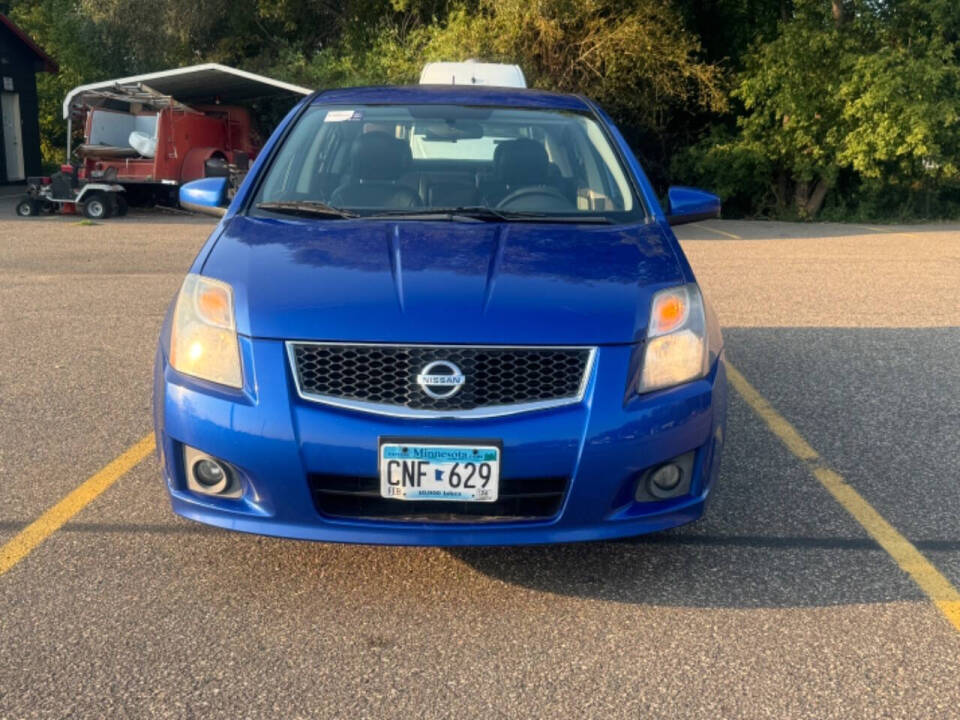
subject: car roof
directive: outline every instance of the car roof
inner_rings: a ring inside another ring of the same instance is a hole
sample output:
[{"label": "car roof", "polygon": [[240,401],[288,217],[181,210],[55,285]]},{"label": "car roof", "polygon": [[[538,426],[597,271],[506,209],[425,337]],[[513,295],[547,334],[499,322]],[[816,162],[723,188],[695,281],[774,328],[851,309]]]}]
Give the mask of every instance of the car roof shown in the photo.
[{"label": "car roof", "polygon": [[538,108],[587,112],[591,110],[586,100],[578,96],[533,89],[484,86],[446,85],[414,85],[407,86],[356,87],[328,90],[320,93],[313,102],[324,104],[434,104],[498,106],[525,108]]}]

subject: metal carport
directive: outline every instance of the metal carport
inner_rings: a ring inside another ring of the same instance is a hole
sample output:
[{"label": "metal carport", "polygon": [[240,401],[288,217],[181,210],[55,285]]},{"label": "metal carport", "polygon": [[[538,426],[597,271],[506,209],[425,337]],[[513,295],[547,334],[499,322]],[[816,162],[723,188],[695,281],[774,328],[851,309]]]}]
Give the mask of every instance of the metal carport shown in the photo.
[{"label": "metal carport", "polygon": [[69,160],[71,149],[72,121],[73,110],[85,107],[104,107],[117,102],[148,101],[152,97],[185,103],[216,103],[233,104],[257,99],[290,95],[306,95],[313,91],[307,88],[216,63],[207,63],[103,81],[78,86],[67,94],[62,105],[63,117],[68,121],[67,156]]}]

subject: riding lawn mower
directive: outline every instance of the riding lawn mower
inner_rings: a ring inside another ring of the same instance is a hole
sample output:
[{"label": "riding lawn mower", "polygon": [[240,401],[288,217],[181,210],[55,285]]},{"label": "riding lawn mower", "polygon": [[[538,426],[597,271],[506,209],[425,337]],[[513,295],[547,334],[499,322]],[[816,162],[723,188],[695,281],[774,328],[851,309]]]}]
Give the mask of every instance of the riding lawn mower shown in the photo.
[{"label": "riding lawn mower", "polygon": [[80,168],[73,165],[62,165],[60,171],[48,177],[28,177],[26,194],[16,203],[15,211],[18,216],[25,217],[37,215],[42,212],[49,213],[76,214],[79,210],[88,218],[98,220],[107,218],[113,215],[124,216],[127,212],[127,201],[123,186],[112,182],[105,178],[88,179]]}]

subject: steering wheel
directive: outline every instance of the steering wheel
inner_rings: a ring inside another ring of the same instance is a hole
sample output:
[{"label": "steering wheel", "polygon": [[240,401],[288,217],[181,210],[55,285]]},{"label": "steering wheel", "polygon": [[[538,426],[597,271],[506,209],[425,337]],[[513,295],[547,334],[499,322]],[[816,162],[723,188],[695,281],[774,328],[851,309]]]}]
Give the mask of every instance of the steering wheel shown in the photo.
[{"label": "steering wheel", "polygon": [[561,211],[573,209],[573,205],[563,193],[554,187],[546,185],[542,186],[532,186],[522,187],[511,192],[497,204],[496,209],[538,211]]}]

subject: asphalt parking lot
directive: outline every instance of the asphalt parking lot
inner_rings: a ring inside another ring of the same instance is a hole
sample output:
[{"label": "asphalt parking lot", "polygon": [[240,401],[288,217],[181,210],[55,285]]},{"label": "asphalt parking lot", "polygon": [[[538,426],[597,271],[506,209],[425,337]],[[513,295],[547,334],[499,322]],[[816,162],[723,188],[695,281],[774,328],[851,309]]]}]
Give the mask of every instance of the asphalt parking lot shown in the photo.
[{"label": "asphalt parking lot", "polygon": [[[226,533],[182,520],[171,514],[153,454],[116,471],[104,491],[0,573],[0,718],[213,717],[348,718],[949,718],[960,717],[960,601],[951,605],[960,577],[960,225],[896,227],[714,221],[677,229],[689,257],[725,327],[728,358],[744,379],[732,394],[722,479],[705,519],[689,527],[629,541],[546,547],[439,550],[314,544]],[[91,226],[66,217],[15,219],[8,200],[0,200],[0,561],[33,522],[149,433],[151,364],[162,314],[213,223],[180,214],[141,213]]]}]

